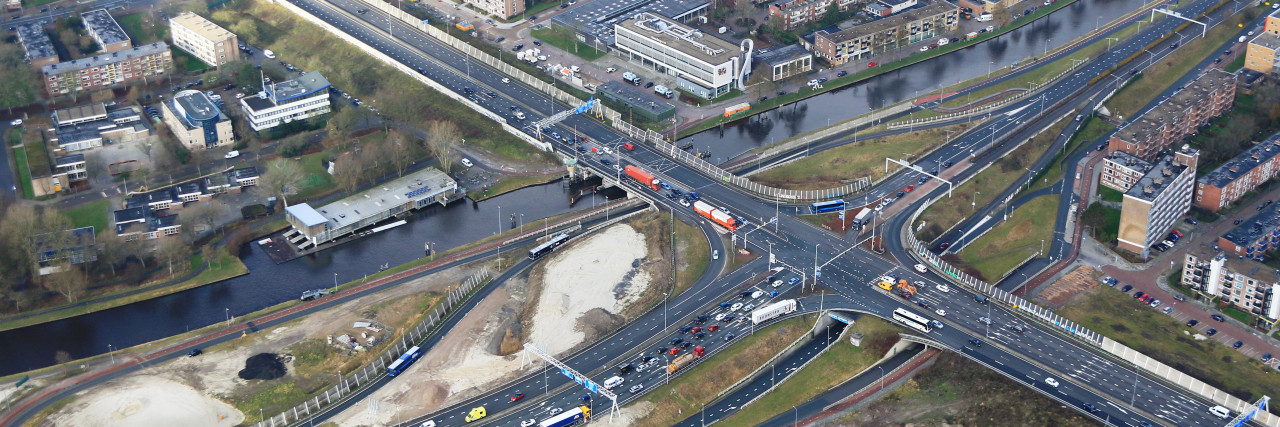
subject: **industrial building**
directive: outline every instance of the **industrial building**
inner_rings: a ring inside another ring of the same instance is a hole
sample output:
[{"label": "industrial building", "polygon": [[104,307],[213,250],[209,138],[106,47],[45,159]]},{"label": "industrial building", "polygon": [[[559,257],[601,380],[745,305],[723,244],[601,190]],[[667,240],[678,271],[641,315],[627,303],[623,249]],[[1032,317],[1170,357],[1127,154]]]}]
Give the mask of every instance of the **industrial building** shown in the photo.
[{"label": "industrial building", "polygon": [[552,20],[554,24],[570,29],[587,44],[606,51],[615,43],[614,24],[630,19],[641,13],[649,13],[668,18],[676,22],[688,24],[705,16],[710,4],[707,0],[598,0],[586,3],[557,14]]},{"label": "industrial building", "polygon": [[98,89],[109,88],[164,75],[172,66],[172,56],[168,46],[163,41],[129,49],[60,63],[41,67],[46,90],[52,97],[77,91],[93,91]]},{"label": "industrial building", "polygon": [[303,74],[295,79],[279,83],[266,84],[264,90],[255,96],[244,97],[240,101],[251,128],[256,132],[296,120],[301,120],[328,113],[331,107],[329,94],[330,82],[316,70]]},{"label": "industrial building", "polygon": [[109,53],[127,50],[133,47],[131,40],[127,34],[114,18],[110,15],[106,8],[81,13],[81,17],[84,27],[88,33],[100,47],[104,53]]},{"label": "industrial building", "polygon": [[754,61],[760,64],[756,67],[768,70],[767,78],[772,81],[778,81],[792,76],[805,74],[813,70],[813,54],[797,44],[773,48],[755,54]]},{"label": "industrial building", "polygon": [[1277,283],[1280,279],[1280,271],[1254,260],[1211,249],[1207,244],[1186,251],[1181,277],[1181,284],[1207,298],[1218,298],[1223,302],[1253,315],[1267,326],[1273,326],[1280,317],[1280,292],[1277,292]]},{"label": "industrial building", "polygon": [[205,93],[197,90],[185,90],[162,102],[162,111],[163,119],[180,143],[184,144],[189,150],[202,150],[232,143],[234,138],[231,121]]},{"label": "industrial building", "polygon": [[834,65],[839,65],[850,61],[864,59],[879,53],[940,36],[955,30],[959,23],[959,8],[942,0],[927,1],[921,0],[913,7],[887,17],[837,30],[823,29],[812,34],[812,42],[802,39],[816,55]]},{"label": "industrial building", "polygon": [[1118,233],[1118,248],[1139,254],[1144,258],[1149,256],[1151,246],[1162,241],[1178,219],[1190,209],[1199,151],[1185,147],[1176,154],[1168,153],[1163,155],[1143,177],[1124,194]]},{"label": "industrial building", "polygon": [[[461,193],[455,181],[442,171],[432,168],[425,168],[315,209],[306,202],[286,207],[286,217],[292,229],[284,234],[296,248],[300,250],[329,242],[391,218],[437,203],[444,205],[461,197]],[[337,163],[337,169],[344,166]]]},{"label": "industrial building", "polygon": [[676,85],[679,89],[707,99],[716,98],[739,86],[739,81],[747,60],[741,54],[738,46],[710,35],[706,35],[695,29],[651,13],[642,13],[632,18],[615,24],[615,45],[622,56],[676,78]]},{"label": "industrial building", "polygon": [[174,46],[188,52],[208,65],[217,66],[239,59],[238,39],[236,35],[211,22],[203,17],[191,12],[184,12],[170,19],[170,31]]}]

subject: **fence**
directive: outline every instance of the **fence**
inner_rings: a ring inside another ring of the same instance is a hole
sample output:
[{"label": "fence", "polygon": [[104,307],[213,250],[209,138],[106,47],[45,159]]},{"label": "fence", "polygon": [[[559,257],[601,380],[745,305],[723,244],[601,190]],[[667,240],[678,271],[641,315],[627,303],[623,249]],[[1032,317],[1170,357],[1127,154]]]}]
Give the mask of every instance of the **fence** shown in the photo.
[{"label": "fence", "polygon": [[367,387],[381,378],[385,374],[384,369],[390,363],[398,359],[407,349],[424,340],[426,336],[434,332],[436,327],[461,303],[465,301],[476,287],[486,282],[490,274],[487,268],[482,270],[448,293],[443,303],[418,325],[401,336],[400,340],[363,368],[347,377],[341,379],[338,384],[315,395],[301,404],[257,423],[258,427],[285,426],[307,420],[315,413],[321,412],[332,404],[344,401],[346,397]]}]

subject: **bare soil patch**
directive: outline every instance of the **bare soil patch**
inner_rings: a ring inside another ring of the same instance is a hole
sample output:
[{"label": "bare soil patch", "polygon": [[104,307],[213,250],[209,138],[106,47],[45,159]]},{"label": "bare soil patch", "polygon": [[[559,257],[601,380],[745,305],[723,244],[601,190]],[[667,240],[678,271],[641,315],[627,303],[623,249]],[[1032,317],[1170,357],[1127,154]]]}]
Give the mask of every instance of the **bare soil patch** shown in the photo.
[{"label": "bare soil patch", "polygon": [[1075,269],[1039,292],[1035,299],[1039,302],[1055,309],[1060,309],[1066,306],[1072,298],[1100,285],[1099,281],[1094,279],[1097,271],[1089,267],[1081,266]]}]

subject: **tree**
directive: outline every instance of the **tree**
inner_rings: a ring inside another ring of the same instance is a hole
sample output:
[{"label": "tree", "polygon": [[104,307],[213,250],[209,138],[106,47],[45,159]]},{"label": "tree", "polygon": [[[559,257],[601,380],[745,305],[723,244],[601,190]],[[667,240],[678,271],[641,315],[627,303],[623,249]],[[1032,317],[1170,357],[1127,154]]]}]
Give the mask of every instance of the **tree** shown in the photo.
[{"label": "tree", "polygon": [[213,231],[220,221],[219,220],[226,212],[226,205],[221,203],[207,202],[203,203],[197,203],[188,207],[184,208],[179,218],[184,222],[184,230],[188,224],[192,227],[194,232],[198,234],[207,231]]},{"label": "tree", "polygon": [[[179,261],[184,259],[190,255],[191,247],[181,239],[170,236],[162,236],[156,240],[155,251],[157,260],[168,263],[168,272],[171,277],[174,273],[175,261]],[[184,263],[178,262],[178,272],[183,271]],[[188,233],[184,229],[183,234]]]},{"label": "tree", "polygon": [[136,250],[137,246],[135,242],[127,242],[113,231],[104,231],[98,233],[96,237],[96,246],[98,253],[98,261],[99,265],[108,267],[111,271],[112,277],[117,275],[117,265],[125,264],[130,256],[137,255]]},{"label": "tree", "polygon": [[88,278],[81,268],[68,262],[61,262],[58,266],[61,271],[47,275],[42,279],[41,284],[44,288],[50,291],[59,293],[66,298],[68,303],[74,303],[88,288],[89,282]]},{"label": "tree", "polygon": [[751,0],[737,0],[734,6],[734,10],[735,14],[743,27],[749,27],[752,23],[752,15],[755,9],[754,5]]},{"label": "tree", "polygon": [[1001,3],[997,2],[990,8],[989,12],[993,15],[993,19],[998,23],[998,26],[1003,26],[1008,24],[1012,20],[1012,16],[1008,8]]},{"label": "tree", "polygon": [[284,205],[288,207],[287,197],[287,193],[293,189],[302,179],[304,175],[304,171],[297,162],[292,160],[282,159],[270,163],[259,180],[259,185],[263,187],[270,194],[280,197]]},{"label": "tree", "polygon": [[339,187],[345,192],[350,193],[354,191],[358,186],[360,181],[363,177],[365,164],[364,163],[365,157],[355,150],[341,154],[334,166],[334,178]]},{"label": "tree", "polygon": [[413,162],[415,155],[412,145],[404,134],[398,130],[393,130],[388,133],[387,142],[388,154],[394,167],[398,176],[402,176],[407,166]]},{"label": "tree", "polygon": [[426,142],[428,149],[437,159],[442,170],[447,173],[451,171],[453,164],[459,157],[458,146],[460,143],[460,134],[457,126],[454,122],[439,120],[441,121],[433,121],[429,124]]},{"label": "tree", "polygon": [[33,206],[22,204],[12,204],[5,212],[4,217],[0,219],[0,252],[6,262],[0,263],[0,280],[4,280],[10,287],[16,287],[28,282],[32,278],[33,268],[35,261],[32,244],[32,238],[39,233],[40,218],[38,213]]}]

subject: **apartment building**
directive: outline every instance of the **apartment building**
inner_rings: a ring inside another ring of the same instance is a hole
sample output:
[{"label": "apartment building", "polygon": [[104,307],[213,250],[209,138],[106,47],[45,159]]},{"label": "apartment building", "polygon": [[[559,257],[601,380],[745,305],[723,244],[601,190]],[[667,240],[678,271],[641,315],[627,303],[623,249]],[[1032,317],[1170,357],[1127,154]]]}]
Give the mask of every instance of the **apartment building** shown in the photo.
[{"label": "apartment building", "polygon": [[804,74],[810,72],[813,67],[813,54],[798,45],[794,44],[785,46],[772,48],[767,51],[754,54],[754,62],[760,64],[756,66],[769,70],[768,77],[770,81],[778,81],[796,75]]},{"label": "apartment building", "polygon": [[172,57],[168,45],[162,41],[121,51],[113,52],[51,65],[46,65],[41,68],[47,92],[52,96],[66,94],[76,91],[90,91],[130,84],[148,77],[156,77],[164,75],[172,66]]},{"label": "apartment building", "polygon": [[821,20],[830,7],[831,3],[835,1],[840,11],[845,11],[850,7],[858,4],[858,0],[780,0],[768,5],[770,20],[779,20],[785,30],[793,30],[809,23]]},{"label": "apartment building", "polygon": [[501,18],[506,19],[523,13],[526,9],[526,2],[522,0],[466,0],[467,3],[480,9],[491,15],[495,15]]},{"label": "apartment building", "polygon": [[839,65],[850,61],[864,59],[879,53],[942,35],[955,30],[959,23],[959,8],[942,0],[928,2],[921,0],[919,6],[891,16],[837,31],[833,33],[826,30],[820,30],[813,34],[812,49],[816,56],[823,58],[832,64]]},{"label": "apartment building", "polygon": [[1216,251],[1205,244],[1187,251],[1184,257],[1181,279],[1183,285],[1208,298],[1216,297],[1228,304],[1256,316],[1258,320],[1273,326],[1280,317],[1280,292],[1277,292],[1277,283],[1280,279],[1280,272],[1266,265],[1251,259],[1235,256],[1226,252]]},{"label": "apartment building", "polygon": [[244,97],[240,101],[251,128],[256,132],[274,127],[282,123],[304,119],[328,113],[331,107],[329,95],[330,84],[324,76],[316,71],[305,73],[293,80],[265,85],[265,90],[254,96]]},{"label": "apartment building", "polygon": [[1239,256],[1258,260],[1262,260],[1268,251],[1280,249],[1280,211],[1274,206],[1267,206],[1254,216],[1240,223],[1219,238],[1218,246],[1223,250]]},{"label": "apartment building", "polygon": [[1144,160],[1151,161],[1177,141],[1190,134],[1210,119],[1217,116],[1233,105],[1236,88],[1235,75],[1213,68],[1170,97],[1140,116],[1135,118],[1115,131],[1109,138],[1108,152],[1124,151]]},{"label": "apartment building", "polygon": [[162,115],[165,122],[178,140],[190,150],[202,150],[232,143],[234,138],[231,121],[213,102],[205,93],[197,90],[184,90],[169,99],[163,101]]},{"label": "apartment building", "polygon": [[637,61],[658,71],[675,77],[679,89],[710,99],[723,95],[738,86],[737,82],[743,72],[743,60],[738,46],[710,35],[706,35],[695,29],[647,12],[615,24],[616,47],[631,61]]},{"label": "apartment building", "polygon": [[29,61],[32,66],[41,67],[58,63],[59,59],[57,52],[44,28],[40,25],[36,23],[29,23],[16,27],[18,39],[24,51],[24,58]]},{"label": "apartment building", "polygon": [[203,17],[191,12],[185,12],[170,19],[170,31],[174,46],[188,52],[208,65],[217,66],[239,59],[238,39],[236,35],[209,21]]},{"label": "apartment building", "polygon": [[1277,71],[1277,54],[1280,53],[1280,36],[1272,32],[1264,32],[1255,36],[1248,44],[1246,48],[1244,68],[1251,70],[1256,71],[1265,75],[1271,75]]},{"label": "apartment building", "polygon": [[1150,255],[1150,247],[1163,240],[1178,218],[1190,209],[1195,177],[1195,170],[1198,159],[1198,151],[1185,146],[1181,155],[1165,153],[1140,180],[1132,185],[1123,197],[1118,239],[1118,247],[1146,258]]},{"label": "apartment building", "polygon": [[106,8],[85,12],[80,15],[87,32],[101,48],[104,53],[120,52],[134,47],[129,37],[115,19],[108,12]]},{"label": "apartment building", "polygon": [[1280,175],[1280,157],[1275,156],[1280,152],[1280,133],[1278,133],[1257,144],[1233,159],[1198,179],[1195,200],[1195,206],[1216,212],[1228,206],[1263,183]]},{"label": "apartment building", "polygon": [[1135,184],[1154,166],[1150,163],[1124,151],[1109,152],[1103,159],[1103,166],[1099,181],[1101,185],[1122,192],[1126,192]]}]

